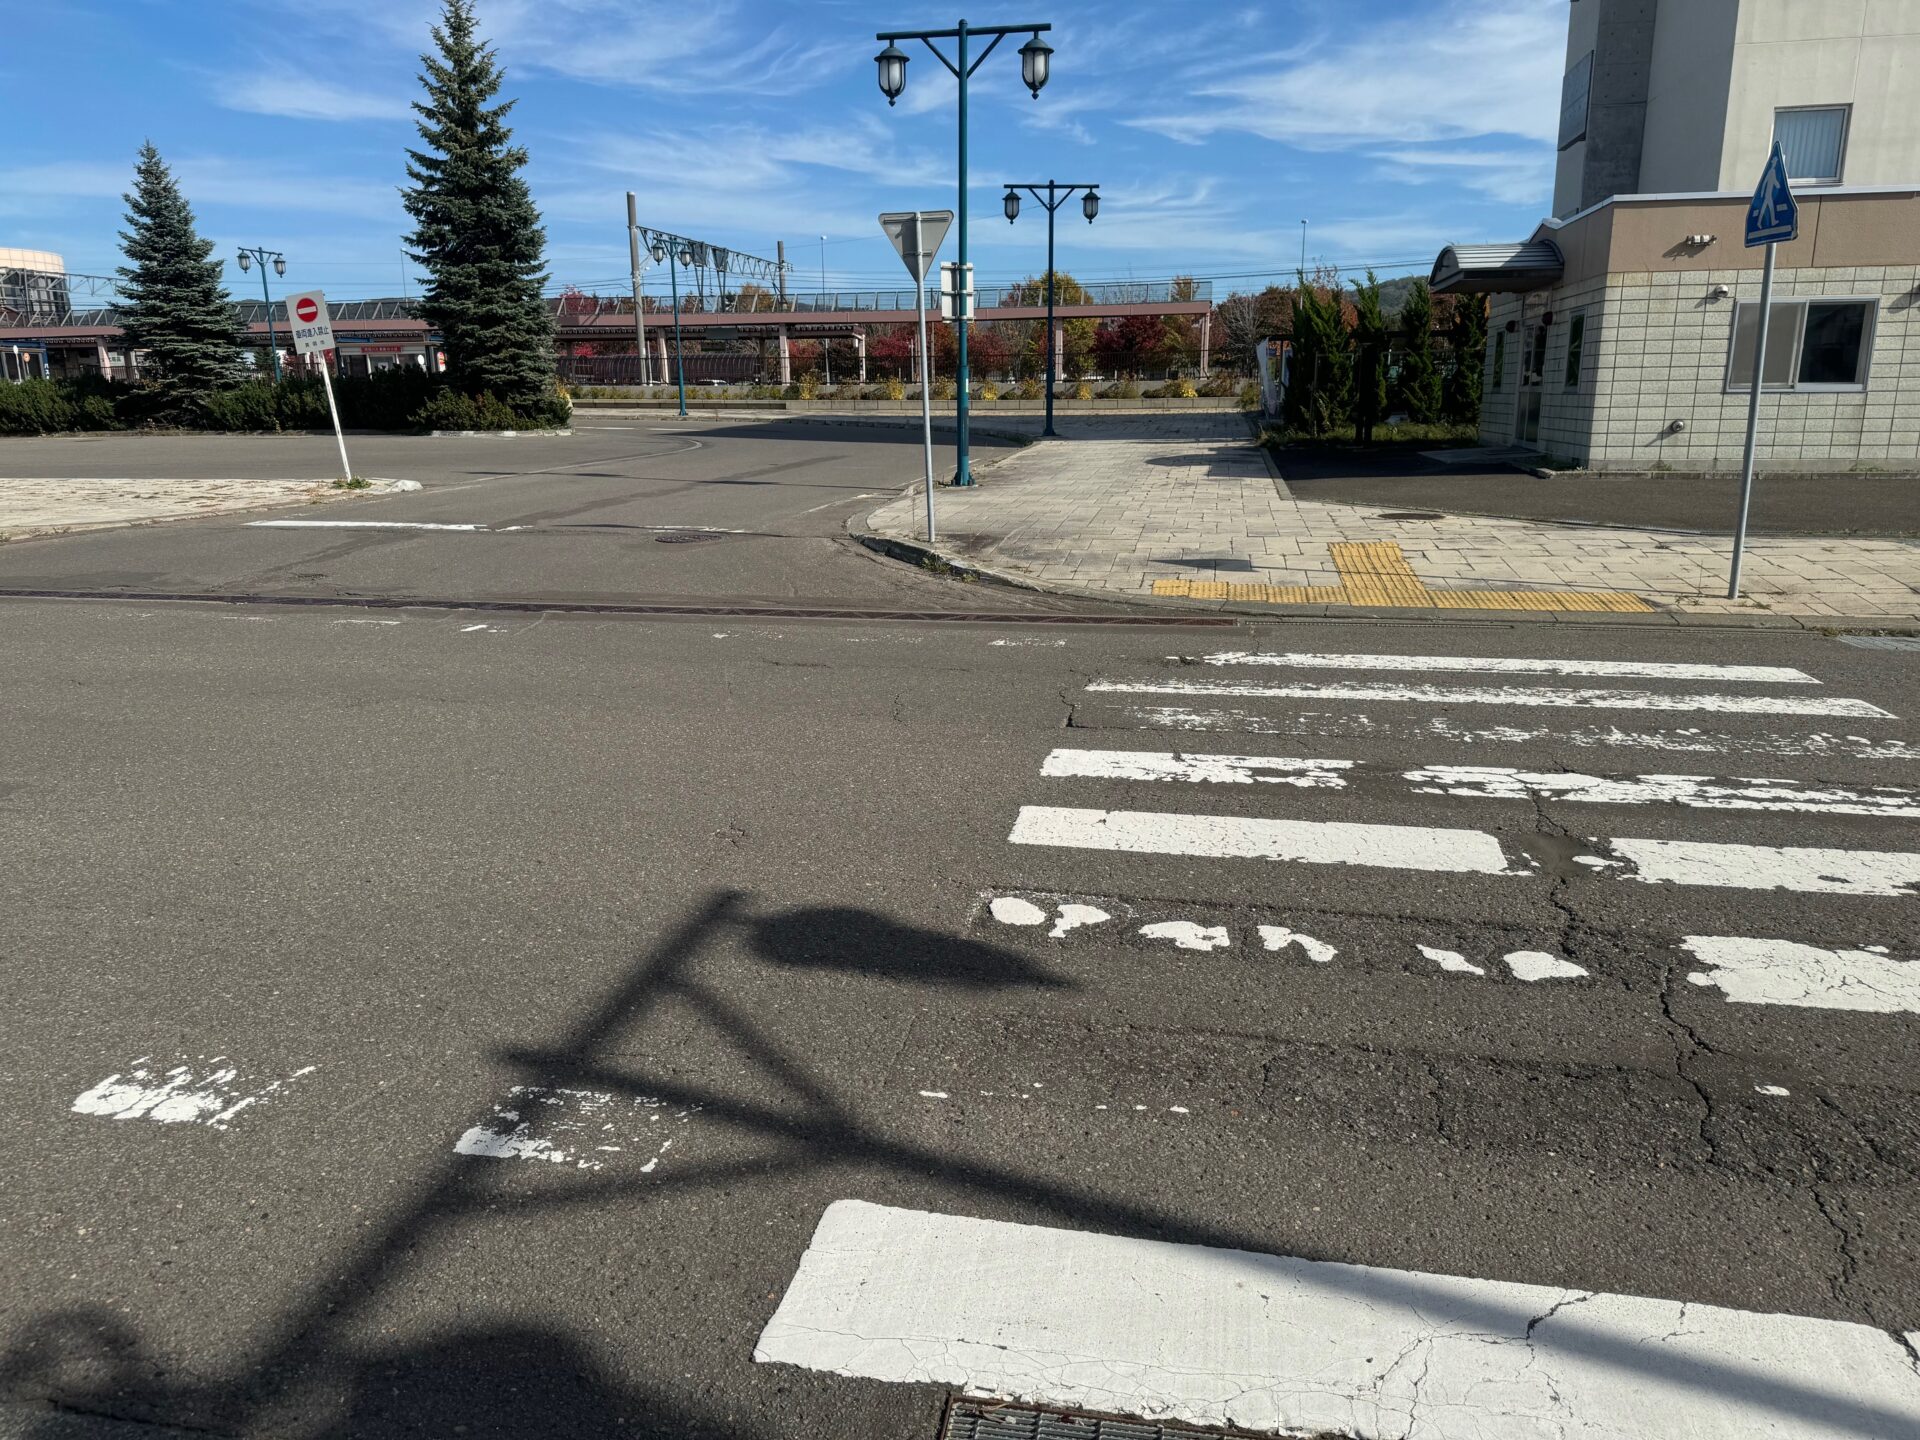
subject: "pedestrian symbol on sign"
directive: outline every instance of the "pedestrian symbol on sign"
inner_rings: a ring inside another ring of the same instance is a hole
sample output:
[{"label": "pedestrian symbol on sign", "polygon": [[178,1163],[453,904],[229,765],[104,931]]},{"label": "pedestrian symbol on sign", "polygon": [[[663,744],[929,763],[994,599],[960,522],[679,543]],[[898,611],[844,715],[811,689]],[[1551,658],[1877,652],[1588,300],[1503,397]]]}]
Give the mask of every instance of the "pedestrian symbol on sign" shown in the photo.
[{"label": "pedestrian symbol on sign", "polygon": [[1745,245],[1749,248],[1798,239],[1798,208],[1792,192],[1784,155],[1779,142],[1775,140],[1770,157],[1753,197],[1746,224]]}]

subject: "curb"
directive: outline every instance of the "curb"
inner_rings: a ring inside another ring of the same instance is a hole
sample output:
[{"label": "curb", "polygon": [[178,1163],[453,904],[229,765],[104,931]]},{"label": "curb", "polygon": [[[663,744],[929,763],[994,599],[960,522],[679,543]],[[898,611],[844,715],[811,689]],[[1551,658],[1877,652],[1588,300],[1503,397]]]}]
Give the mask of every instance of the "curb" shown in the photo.
[{"label": "curb", "polygon": [[538,438],[554,436],[571,436],[574,432],[571,427],[557,429],[485,431],[479,430],[434,430],[427,432],[428,438]]}]

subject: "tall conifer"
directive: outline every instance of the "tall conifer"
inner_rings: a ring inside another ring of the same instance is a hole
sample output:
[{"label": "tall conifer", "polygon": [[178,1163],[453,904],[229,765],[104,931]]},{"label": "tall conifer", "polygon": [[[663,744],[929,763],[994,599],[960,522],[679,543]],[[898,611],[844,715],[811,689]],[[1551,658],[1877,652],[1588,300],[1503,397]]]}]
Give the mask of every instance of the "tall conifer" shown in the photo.
[{"label": "tall conifer", "polygon": [[192,211],[157,149],[148,141],[140,150],[133,191],[125,196],[128,228],[119,235],[128,264],[117,271],[122,283],[121,324],[128,349],[144,351],[143,374],[158,391],[157,416],[190,421],[212,391],[240,380],[235,308],[223,284],[223,264],[210,258],[214,243],[199,236]]}]

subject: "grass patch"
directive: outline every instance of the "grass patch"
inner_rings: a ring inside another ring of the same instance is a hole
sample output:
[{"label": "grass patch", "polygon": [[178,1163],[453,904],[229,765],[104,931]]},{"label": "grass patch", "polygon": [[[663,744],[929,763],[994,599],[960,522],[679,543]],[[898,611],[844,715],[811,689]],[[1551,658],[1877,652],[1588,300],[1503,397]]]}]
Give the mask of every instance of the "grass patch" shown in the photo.
[{"label": "grass patch", "polygon": [[372,487],[372,482],[367,478],[356,476],[332,480],[332,487],[341,490],[364,490]]}]

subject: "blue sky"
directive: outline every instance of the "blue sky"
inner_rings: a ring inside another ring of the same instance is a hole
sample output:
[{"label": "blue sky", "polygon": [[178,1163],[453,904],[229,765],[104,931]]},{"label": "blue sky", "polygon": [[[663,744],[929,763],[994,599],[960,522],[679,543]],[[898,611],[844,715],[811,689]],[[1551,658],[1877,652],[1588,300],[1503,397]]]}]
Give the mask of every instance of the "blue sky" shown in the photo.
[{"label": "blue sky", "polygon": [[[1423,269],[1449,239],[1521,239],[1548,208],[1567,0],[1222,0],[1009,0],[968,15],[976,23],[1052,20],[1053,79],[1036,101],[1020,86],[1016,36],[989,59],[972,84],[973,258],[983,283],[1014,279],[1044,268],[1045,229],[1032,205],[1011,228],[998,211],[1003,181],[1100,181],[1105,207],[1094,226],[1062,210],[1060,268],[1087,280],[1208,275],[1218,295],[1292,272],[1305,217],[1310,258],[1397,273]],[[625,284],[624,191],[638,191],[642,222],[763,255],[784,238],[798,288],[816,288],[823,262],[832,288],[894,287],[905,275],[874,221],[879,210],[954,205],[954,83],[934,58],[915,46],[901,103],[889,110],[874,81],[875,30],[952,26],[960,5],[858,0],[479,0],[484,28],[499,50],[535,196],[546,218],[553,281],[612,291]],[[288,283],[346,297],[395,294],[419,281],[401,257],[406,221],[397,201],[420,50],[437,3],[414,0],[64,0],[12,12],[0,72],[10,103],[0,155],[0,244],[60,251],[72,271],[106,273],[120,262],[115,238],[136,148],[149,136],[170,161],[219,251],[263,243],[289,255]],[[236,295],[257,291],[235,272]]]}]

